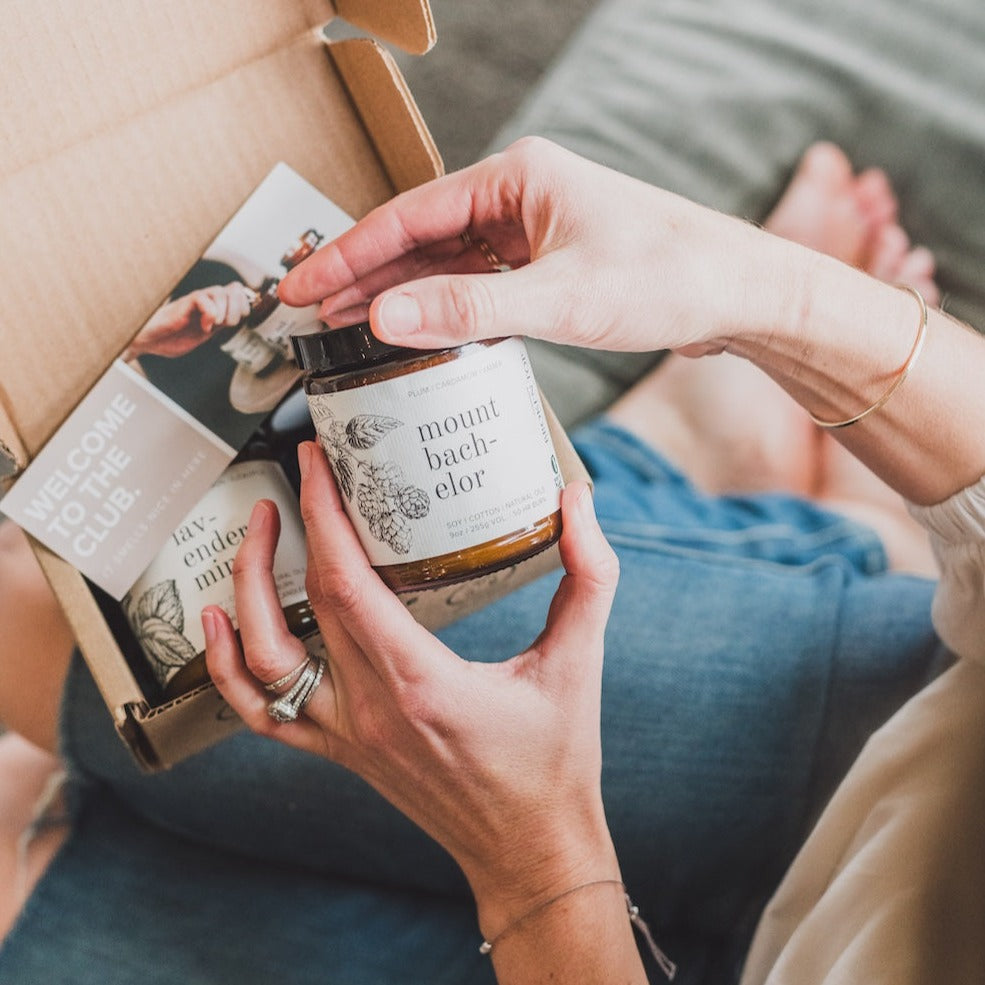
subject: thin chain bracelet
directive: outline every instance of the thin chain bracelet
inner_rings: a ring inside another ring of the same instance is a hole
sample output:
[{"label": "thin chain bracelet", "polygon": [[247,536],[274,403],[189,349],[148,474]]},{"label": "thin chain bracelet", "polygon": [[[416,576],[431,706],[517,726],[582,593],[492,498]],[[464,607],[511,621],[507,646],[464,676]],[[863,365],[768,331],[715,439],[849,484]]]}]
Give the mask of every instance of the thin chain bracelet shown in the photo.
[{"label": "thin chain bracelet", "polygon": [[925,300],[919,291],[908,285],[898,283],[897,287],[912,294],[920,306],[920,323],[915,341],[907,358],[890,385],[877,401],[858,414],[845,420],[831,422],[820,419],[807,410],[808,415],[815,425],[827,429],[839,429],[855,424],[882,407],[899,388],[908,376],[923,348],[928,328],[928,308]]},{"label": "thin chain bracelet", "polygon": [[617,885],[623,893],[628,917],[632,925],[644,939],[654,959],[669,981],[676,977],[677,966],[658,946],[647,923],[640,914],[639,907],[634,904],[621,880],[615,879],[602,879],[579,884],[536,906],[522,915],[510,924],[490,941],[484,939],[479,948],[479,954],[489,955],[497,943],[523,923],[559,901],[586,888],[602,885]]}]

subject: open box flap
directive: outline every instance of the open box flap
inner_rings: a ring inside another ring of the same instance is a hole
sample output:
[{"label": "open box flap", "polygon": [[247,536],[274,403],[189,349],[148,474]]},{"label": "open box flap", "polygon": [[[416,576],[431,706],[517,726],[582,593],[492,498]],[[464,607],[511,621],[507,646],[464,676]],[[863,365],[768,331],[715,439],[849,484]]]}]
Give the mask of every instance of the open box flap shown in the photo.
[{"label": "open box flap", "polygon": [[443,170],[442,161],[428,129],[392,56],[372,40],[358,39],[333,42],[329,45],[329,50],[379,154],[385,171],[390,177],[397,192],[407,190],[441,174]]},{"label": "open box flap", "polygon": [[0,94],[4,111],[0,123],[0,179],[106,128],[147,111],[185,91],[202,86],[289,43],[307,31],[320,32],[335,15],[410,52],[424,52],[435,42],[434,23],[426,0],[339,0],[334,7],[330,0],[170,0],[166,3],[133,0],[123,9],[112,0],[50,0],[42,5],[30,0],[7,0],[4,5],[4,55],[0,75]]},{"label": "open box flap", "polygon": [[5,109],[0,121],[0,181],[35,163],[205,85],[288,44],[334,17],[330,0],[171,0],[167,3],[133,0],[124,7],[112,0],[49,0],[41,5],[29,0],[7,0],[4,5],[4,53],[0,71],[0,98]]},{"label": "open box flap", "polygon": [[360,28],[413,54],[424,54],[435,44],[436,36],[432,14],[427,0],[336,0],[336,9],[339,15],[349,23]]}]

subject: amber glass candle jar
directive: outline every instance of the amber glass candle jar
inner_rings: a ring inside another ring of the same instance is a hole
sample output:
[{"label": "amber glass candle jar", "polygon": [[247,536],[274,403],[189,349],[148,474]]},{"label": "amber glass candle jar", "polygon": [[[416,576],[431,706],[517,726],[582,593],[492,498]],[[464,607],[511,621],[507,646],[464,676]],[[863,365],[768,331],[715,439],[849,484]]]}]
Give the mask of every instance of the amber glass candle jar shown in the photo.
[{"label": "amber glass candle jar", "polygon": [[335,475],[347,511],[374,568],[395,592],[434,588],[509,567],[552,545],[560,536],[560,470],[523,339],[511,338],[481,341],[439,351],[399,348],[375,339],[367,322],[292,338],[312,418]]}]

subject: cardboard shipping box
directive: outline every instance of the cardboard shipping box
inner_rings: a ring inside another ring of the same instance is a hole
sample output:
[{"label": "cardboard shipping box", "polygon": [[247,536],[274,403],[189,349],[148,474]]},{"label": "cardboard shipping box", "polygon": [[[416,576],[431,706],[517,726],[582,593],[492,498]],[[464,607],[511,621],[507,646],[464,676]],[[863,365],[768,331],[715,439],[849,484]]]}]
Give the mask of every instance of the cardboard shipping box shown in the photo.
[{"label": "cardboard shipping box", "polygon": [[[395,63],[378,39],[422,55],[436,40],[427,0],[221,0],[143,0],[122,7],[107,0],[64,0],[42,5],[14,0],[5,7],[0,130],[0,267],[5,303],[0,323],[0,476],[9,484],[26,467],[204,247],[277,162],[284,161],[355,218],[389,197],[442,173],[440,157]],[[84,577],[42,545],[34,544],[41,564],[75,631],[77,640],[121,736],[146,770],[167,767],[242,727],[211,684],[157,706],[147,697]],[[558,564],[556,548],[509,571],[414,599],[414,614],[427,625],[437,628]],[[568,479],[580,470],[577,458],[548,410],[563,472]],[[370,35],[329,41],[341,20]]]}]

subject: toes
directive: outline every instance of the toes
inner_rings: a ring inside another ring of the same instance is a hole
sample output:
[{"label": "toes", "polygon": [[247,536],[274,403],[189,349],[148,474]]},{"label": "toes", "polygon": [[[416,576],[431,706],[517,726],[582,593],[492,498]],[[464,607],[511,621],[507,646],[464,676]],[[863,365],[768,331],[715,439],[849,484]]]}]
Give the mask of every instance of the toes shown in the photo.
[{"label": "toes", "polygon": [[888,176],[881,168],[870,167],[855,177],[850,160],[839,147],[831,142],[821,141],[810,146],[803,154],[788,188],[764,225],[775,233],[860,267],[880,280],[907,284],[920,291],[929,305],[938,305],[940,298],[939,289],[934,281],[936,266],[933,254],[924,247],[911,248],[909,236],[899,224],[899,202]]},{"label": "toes", "polygon": [[868,168],[855,179],[853,190],[855,203],[867,226],[867,233],[862,247],[859,265],[868,270],[877,251],[877,245],[881,234],[887,227],[897,225],[898,215],[898,201],[886,174],[881,168]]},{"label": "toes", "polygon": [[908,253],[904,259],[900,275],[907,275],[932,279],[936,271],[936,262],[933,253],[924,246],[916,246]]},{"label": "toes", "polygon": [[909,237],[900,226],[893,224],[882,229],[876,237],[870,259],[865,268],[867,272],[881,280],[892,283],[902,283],[917,289],[929,305],[938,306],[940,299],[940,291],[934,280],[936,261],[931,251],[921,246],[911,248]]},{"label": "toes", "polygon": [[885,226],[877,232],[874,238],[869,259],[863,266],[866,271],[881,280],[888,281],[898,280],[902,264],[910,246],[909,238],[900,225],[893,224]]},{"label": "toes", "polygon": [[861,173],[855,181],[855,197],[860,209],[874,226],[882,226],[896,221],[898,214],[898,201],[887,174],[881,168],[869,168]]},{"label": "toes", "polygon": [[800,176],[822,181],[830,186],[850,182],[853,177],[852,165],[845,153],[834,143],[822,141],[810,146],[803,154],[793,180]]},{"label": "toes", "polygon": [[828,141],[812,144],[803,154],[794,175],[779,202],[765,223],[766,228],[778,235],[856,265],[870,232],[869,224],[857,204],[854,187],[855,179],[850,161],[841,149]]},{"label": "toes", "polygon": [[937,306],[940,301],[940,291],[934,279],[936,268],[936,261],[930,250],[919,245],[908,252],[901,263],[897,277],[900,282],[913,287],[921,293],[928,305]]}]

